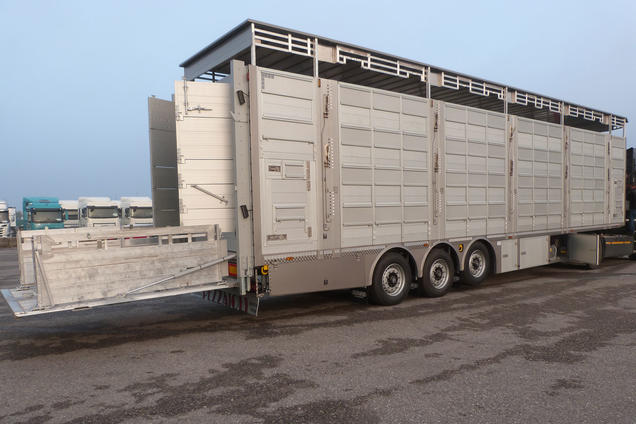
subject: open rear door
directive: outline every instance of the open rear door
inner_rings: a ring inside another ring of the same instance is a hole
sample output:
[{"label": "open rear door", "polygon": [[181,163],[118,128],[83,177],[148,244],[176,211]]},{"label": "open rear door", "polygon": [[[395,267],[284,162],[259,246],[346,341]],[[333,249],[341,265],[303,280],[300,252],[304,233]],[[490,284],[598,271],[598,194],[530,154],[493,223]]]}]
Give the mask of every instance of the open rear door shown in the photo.
[{"label": "open rear door", "polygon": [[231,84],[187,81],[175,81],[176,134],[176,157],[178,177],[178,194],[180,222],[184,225],[218,224],[224,233],[235,233],[235,194],[233,130]]},{"label": "open rear door", "polygon": [[[238,62],[233,62],[231,75],[226,83],[175,82],[175,102],[149,98],[149,120],[153,207],[156,228],[114,229],[84,228],[21,232],[18,245],[21,276],[19,288],[1,291],[17,316],[22,316],[198,292],[204,292],[211,300],[232,306],[237,303],[249,313],[255,301],[245,298],[253,269],[249,135],[249,109],[244,97],[248,96],[247,69]],[[237,277],[228,276],[228,263],[236,260]],[[237,226],[237,202],[240,206],[241,220]],[[233,89],[243,95],[239,97],[233,95]],[[224,294],[210,292],[224,289]]]},{"label": "open rear door", "polygon": [[180,225],[178,210],[178,191],[175,125],[175,111],[174,102],[151,97],[148,99],[151,176],[154,226],[159,227]]},{"label": "open rear door", "polygon": [[179,81],[175,83],[176,141],[180,223],[184,225],[194,225],[213,224],[218,225],[230,251],[236,253],[237,276],[240,282],[240,293],[244,295],[250,287],[250,278],[253,272],[253,246],[251,168],[249,144],[250,139],[247,76],[247,69],[242,63],[235,61],[231,65],[231,74],[221,82],[213,83],[207,82]]}]

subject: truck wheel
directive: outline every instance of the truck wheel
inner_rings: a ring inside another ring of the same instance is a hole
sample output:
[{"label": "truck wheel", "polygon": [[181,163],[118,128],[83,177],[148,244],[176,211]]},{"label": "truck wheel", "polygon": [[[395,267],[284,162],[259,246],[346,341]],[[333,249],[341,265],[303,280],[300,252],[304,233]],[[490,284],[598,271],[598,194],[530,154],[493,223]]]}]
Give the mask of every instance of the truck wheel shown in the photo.
[{"label": "truck wheel", "polygon": [[373,276],[372,284],[368,287],[367,291],[369,298],[373,303],[386,306],[398,304],[405,298],[408,293],[412,279],[411,274],[411,270],[408,261],[402,256],[396,253],[389,253],[381,258],[376,265]]},{"label": "truck wheel", "polygon": [[465,256],[464,268],[461,275],[463,284],[464,283],[471,286],[478,286],[488,277],[490,268],[490,257],[487,247],[481,242],[475,242],[468,251]]},{"label": "truck wheel", "polygon": [[422,279],[419,281],[418,290],[419,294],[431,297],[440,297],[446,294],[452,286],[454,275],[455,274],[453,262],[450,256],[445,250],[439,249],[434,249],[428,256],[425,262]]}]

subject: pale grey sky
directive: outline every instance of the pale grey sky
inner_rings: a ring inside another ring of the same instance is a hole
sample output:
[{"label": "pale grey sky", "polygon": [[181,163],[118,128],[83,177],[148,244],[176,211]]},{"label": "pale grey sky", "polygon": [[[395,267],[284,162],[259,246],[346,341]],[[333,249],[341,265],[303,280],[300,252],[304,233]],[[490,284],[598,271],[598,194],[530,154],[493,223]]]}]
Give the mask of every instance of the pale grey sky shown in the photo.
[{"label": "pale grey sky", "polygon": [[636,123],[636,2],[628,1],[442,1],[374,1],[265,2],[155,1],[61,2],[0,0],[0,49],[2,64],[0,115],[1,177],[0,197],[19,207],[23,195],[47,195],[73,199],[83,195],[103,196],[150,195],[146,96],[170,97],[174,81],[183,75],[178,64],[248,17],[360,45],[626,116]]}]

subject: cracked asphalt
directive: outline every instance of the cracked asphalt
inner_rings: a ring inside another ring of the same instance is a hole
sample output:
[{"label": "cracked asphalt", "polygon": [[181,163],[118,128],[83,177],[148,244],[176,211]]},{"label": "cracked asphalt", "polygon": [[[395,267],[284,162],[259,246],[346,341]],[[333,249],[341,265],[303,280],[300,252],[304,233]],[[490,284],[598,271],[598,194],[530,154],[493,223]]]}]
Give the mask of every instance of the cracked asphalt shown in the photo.
[{"label": "cracked asphalt", "polygon": [[[87,310],[15,319],[4,300],[0,298],[0,423],[153,423],[157,422],[282,423],[636,423],[636,261],[611,260],[594,270],[555,265],[495,276],[478,289],[457,287],[442,299],[411,297],[396,307],[373,307],[342,292],[272,298],[262,303],[259,318],[242,315],[190,295]],[[18,275],[14,249],[0,249],[0,288],[15,287]]]}]

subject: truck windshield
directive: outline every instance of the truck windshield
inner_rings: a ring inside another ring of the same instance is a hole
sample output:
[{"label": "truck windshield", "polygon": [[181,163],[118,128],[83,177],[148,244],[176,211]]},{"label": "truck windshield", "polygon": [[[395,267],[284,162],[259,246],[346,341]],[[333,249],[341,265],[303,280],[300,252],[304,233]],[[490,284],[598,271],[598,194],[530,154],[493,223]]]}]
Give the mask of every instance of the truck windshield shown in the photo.
[{"label": "truck windshield", "polygon": [[4,222],[9,220],[8,211],[0,211],[0,222]]},{"label": "truck windshield", "polygon": [[77,220],[78,218],[78,211],[73,209],[74,210],[65,210],[66,214],[66,219],[69,220]]},{"label": "truck windshield", "polygon": [[31,218],[32,222],[37,223],[53,223],[62,221],[62,215],[60,210],[32,210],[31,213]]},{"label": "truck windshield", "polygon": [[93,218],[118,218],[118,209],[115,205],[111,207],[88,207],[88,217]]},{"label": "truck windshield", "polygon": [[152,208],[150,207],[133,207],[135,206],[131,207],[132,213],[132,217],[137,218],[152,218]]}]

